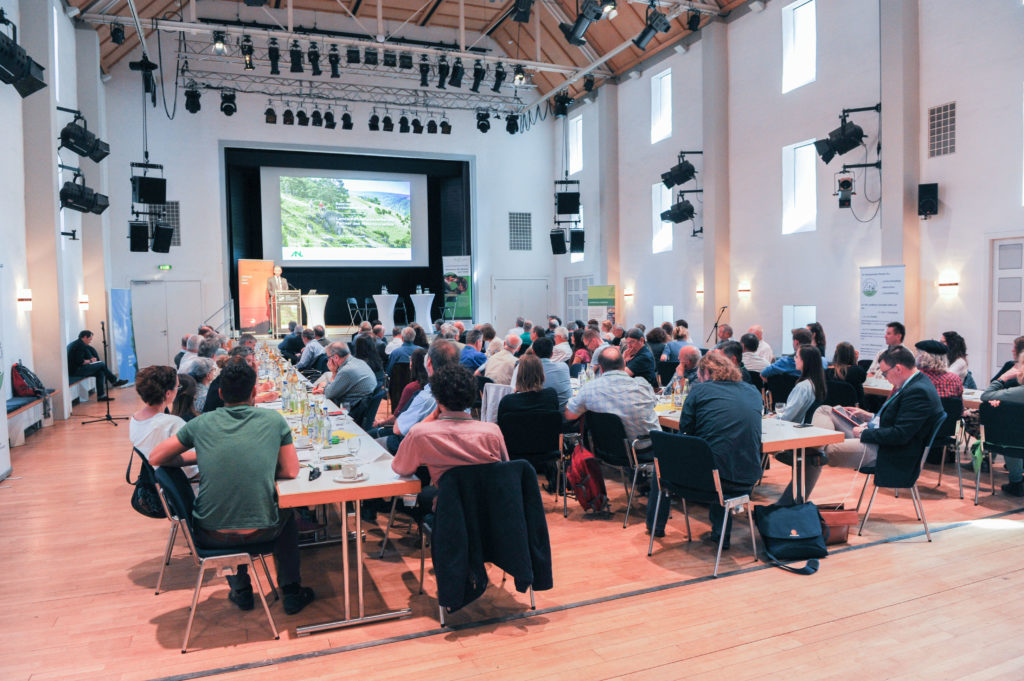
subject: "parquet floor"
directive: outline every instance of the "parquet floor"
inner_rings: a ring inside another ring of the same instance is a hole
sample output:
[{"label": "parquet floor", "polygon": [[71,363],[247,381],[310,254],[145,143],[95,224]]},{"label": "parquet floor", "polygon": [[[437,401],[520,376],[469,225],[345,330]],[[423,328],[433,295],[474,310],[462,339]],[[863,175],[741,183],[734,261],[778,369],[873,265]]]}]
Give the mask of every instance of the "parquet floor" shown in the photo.
[{"label": "parquet floor", "polygon": [[[167,521],[143,518],[130,509],[123,471],[128,459],[127,425],[79,425],[82,419],[102,412],[102,404],[77,405],[73,418],[31,436],[24,447],[12,449],[14,476],[0,485],[0,526],[4,539],[0,560],[0,679],[275,679],[524,679],[833,678],[1024,679],[1024,659],[1016,646],[1024,582],[1024,506],[1019,499],[983,494],[980,506],[957,496],[954,476],[935,489],[936,471],[925,470],[921,491],[935,541],[926,543],[907,496],[880,492],[865,533],[822,561],[820,573],[806,578],[763,567],[752,557],[745,522],[738,522],[718,580],[710,579],[715,552],[697,542],[687,544],[681,513],[676,511],[650,559],[639,504],[622,529],[625,494],[610,478],[614,517],[589,520],[576,506],[566,520],[545,494],[555,567],[555,590],[536,593],[537,612],[528,610],[528,596],[496,583],[476,603],[449,618],[454,629],[439,630],[429,565],[425,596],[418,593],[418,547],[415,537],[397,532],[399,550],[367,559],[367,611],[410,605],[413,617],[297,638],[295,626],[335,618],[341,606],[340,547],[304,550],[303,580],[317,591],[318,600],[296,617],[285,616],[278,603],[271,608],[283,637],[273,640],[260,609],[243,614],[228,602],[224,579],[208,576],[200,601],[189,654],[179,652],[196,572],[180,541],[168,570],[164,594],[153,593],[168,528]],[[815,501],[855,500],[861,484],[847,470],[827,469],[815,493]],[[754,494],[759,502],[774,500],[787,480],[790,468],[775,464]],[[139,406],[133,392],[120,390],[111,411],[126,415]],[[697,509],[692,516],[695,535],[707,529],[705,510]],[[367,548],[379,547],[380,529],[369,526]],[[996,485],[1006,477],[997,463]]]}]

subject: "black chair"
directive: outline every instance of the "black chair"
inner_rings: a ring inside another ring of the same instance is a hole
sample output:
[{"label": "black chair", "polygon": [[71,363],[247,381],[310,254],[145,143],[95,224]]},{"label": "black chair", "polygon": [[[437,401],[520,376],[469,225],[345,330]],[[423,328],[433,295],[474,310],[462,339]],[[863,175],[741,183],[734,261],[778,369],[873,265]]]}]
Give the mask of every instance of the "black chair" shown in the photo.
[{"label": "black chair", "polygon": [[362,319],[362,315],[363,311],[355,297],[350,297],[345,300],[350,318],[351,326],[357,326]]},{"label": "black chair", "polygon": [[[629,513],[635,493],[640,470],[653,471],[653,459],[642,462],[638,462],[635,450],[636,441],[630,443],[620,418],[614,414],[588,411],[584,418],[584,436],[590,444],[590,450],[601,463],[617,469],[621,476],[627,496],[627,503],[623,526],[627,527]],[[632,485],[626,483],[629,471],[632,471]]]},{"label": "black chair", "polygon": [[[947,451],[950,447],[957,448],[957,426],[961,423],[964,407],[962,398],[958,397],[939,398],[946,415],[946,419],[936,437],[933,448],[941,448],[941,455],[937,487],[941,486],[945,463],[947,456]],[[959,456],[955,460],[959,485],[960,499],[963,499],[962,471],[959,465]]]},{"label": "black chair", "polygon": [[867,372],[874,360],[866,359],[862,359],[857,362],[858,366],[866,372]]},{"label": "black chair", "polygon": [[660,384],[663,387],[668,386],[672,381],[679,363],[678,361],[663,361],[659,360],[657,364],[657,372]]},{"label": "black chair", "polygon": [[385,388],[380,388],[370,395],[358,400],[351,405],[349,412],[350,417],[356,423],[365,431],[371,430],[382,400],[383,400],[386,394]]},{"label": "black chair", "polygon": [[764,381],[759,372],[748,372],[751,379],[751,383],[757,390],[763,394],[764,388]]},{"label": "black chair", "polygon": [[575,364],[570,364],[569,366],[570,378],[578,378],[580,374],[585,371],[588,365],[585,363],[579,363]]},{"label": "black chair", "polygon": [[[399,295],[396,303],[395,310],[395,314],[401,313],[401,317],[403,320],[402,325],[409,325],[409,318],[404,296]],[[382,320],[384,323],[386,332],[390,331],[387,320]],[[391,324],[394,324],[393,320],[391,320]]]},{"label": "black chair", "polygon": [[766,387],[767,391],[770,395],[770,405],[780,402],[785,403],[789,395],[799,378],[799,377],[787,374],[778,374],[767,377],[766,382]]},{"label": "black chair", "polygon": [[311,368],[303,370],[300,373],[309,380],[315,382],[323,373],[327,372],[328,356],[326,352],[319,355]]},{"label": "black chair", "polygon": [[[687,541],[693,541],[686,501],[707,504],[717,504],[725,508],[725,520],[721,529],[713,576],[717,577],[720,559],[728,529],[729,516],[746,509],[749,520],[753,553],[757,557],[756,539],[749,493],[726,498],[712,452],[706,441],[697,437],[652,431],[651,437],[654,448],[654,466],[660,492],[655,502],[655,518],[657,518],[664,497],[669,504],[671,495],[681,498],[687,530]],[[649,541],[648,557],[653,554],[654,531]]]},{"label": "black chair", "polygon": [[911,467],[905,467],[901,470],[895,467],[890,473],[891,477],[887,479],[879,480],[876,474],[877,465],[861,467],[860,472],[866,475],[865,480],[857,506],[858,512],[869,481],[873,481],[873,488],[867,509],[858,529],[859,537],[870,514],[873,503],[879,487],[898,489],[909,488],[917,517],[923,524],[928,541],[931,542],[930,534],[917,485],[917,481],[936,435],[946,419],[946,412],[939,412],[930,418],[925,427],[930,436],[926,442],[921,456],[915,461],[910,461]]},{"label": "black chair", "polygon": [[458,297],[453,294],[445,294],[443,300],[442,314],[441,317],[442,321],[454,321],[456,314],[456,309]]},{"label": "black chair", "polygon": [[368,296],[364,298],[363,305],[361,309],[361,313],[364,321],[372,321],[377,312],[375,300],[372,297]]},{"label": "black chair", "polygon": [[392,367],[389,379],[389,396],[391,403],[392,412],[396,411],[403,391],[410,381],[410,365],[407,361],[403,363],[397,363]]},{"label": "black chair", "polygon": [[[997,408],[986,402],[982,402],[979,411],[983,452],[988,455],[991,492],[995,495],[992,460],[993,455],[1016,458],[1024,458],[1024,405],[1008,403],[1004,401]],[[975,505],[979,502],[980,468],[976,473]]]},{"label": "black chair", "polygon": [[830,380],[826,382],[827,391],[824,403],[830,406],[857,406],[857,395],[856,390],[853,385],[844,381]]},{"label": "black chair", "polygon": [[547,412],[501,412],[499,407],[498,425],[503,435],[510,460],[522,459],[529,462],[537,471],[544,463],[555,462],[557,471],[556,480],[556,508],[558,492],[563,495],[563,515],[567,517],[567,499],[564,493],[565,476],[562,440],[562,415],[559,411]]},{"label": "black chair", "polygon": [[259,596],[275,639],[280,638],[264,594],[261,583],[252,558],[258,556],[275,599],[278,595],[266,563],[264,555],[273,553],[274,541],[243,544],[230,548],[210,549],[199,547],[194,540],[192,513],[194,502],[194,494],[185,474],[180,468],[156,467],[155,472],[155,481],[169,515],[177,524],[198,564],[199,570],[181,652],[186,653],[205,572],[210,567],[232,567],[244,563],[248,563],[250,576],[255,582],[255,590]]}]

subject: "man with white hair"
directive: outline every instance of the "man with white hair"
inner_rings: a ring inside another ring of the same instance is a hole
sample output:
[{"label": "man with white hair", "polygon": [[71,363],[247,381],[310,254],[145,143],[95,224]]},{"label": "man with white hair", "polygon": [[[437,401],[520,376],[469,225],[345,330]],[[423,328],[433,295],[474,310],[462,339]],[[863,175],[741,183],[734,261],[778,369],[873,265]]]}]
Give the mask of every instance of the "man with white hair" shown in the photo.
[{"label": "man with white hair", "polygon": [[401,332],[401,345],[393,350],[390,354],[386,370],[390,374],[396,364],[408,364],[412,354],[417,347],[414,343],[415,337],[415,330],[411,327],[405,327]]},{"label": "man with white hair", "polygon": [[756,352],[754,353],[761,357],[767,364],[773,363],[773,351],[770,345],[763,338],[763,329],[761,325],[753,325],[748,329],[748,333],[755,335],[758,340],[758,346]]},{"label": "man with white hair", "polygon": [[510,329],[507,333],[507,335],[513,335],[520,336],[525,332],[524,326],[525,322],[525,318],[520,316],[516,318],[515,326]]},{"label": "man with white hair", "polygon": [[567,362],[572,359],[573,353],[571,346],[568,342],[569,336],[569,332],[565,327],[559,326],[554,329],[554,335],[553,340],[555,345],[552,351],[551,362]]},{"label": "man with white hair", "polygon": [[319,356],[325,354],[325,347],[316,342],[314,329],[306,328],[301,332],[301,338],[304,345],[298,361],[295,366],[297,370],[312,369],[318,360]]},{"label": "man with white hair", "polygon": [[523,341],[519,336],[510,333],[506,338],[502,349],[491,357],[487,361],[477,372],[497,383],[510,385],[512,374],[517,362],[515,355]]},{"label": "man with white hair", "polygon": [[189,367],[194,360],[199,357],[198,352],[204,339],[202,335],[194,334],[189,336],[185,346],[185,352],[178,366],[178,374],[188,373]]}]

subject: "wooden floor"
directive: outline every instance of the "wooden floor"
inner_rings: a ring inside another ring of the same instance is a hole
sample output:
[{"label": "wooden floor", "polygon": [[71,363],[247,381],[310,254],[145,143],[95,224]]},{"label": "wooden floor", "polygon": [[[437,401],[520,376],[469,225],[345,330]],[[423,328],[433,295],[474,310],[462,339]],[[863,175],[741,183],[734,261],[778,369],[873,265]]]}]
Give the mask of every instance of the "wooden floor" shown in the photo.
[{"label": "wooden floor", "polygon": [[[143,518],[130,509],[123,471],[128,459],[127,423],[80,425],[82,418],[101,413],[102,404],[76,406],[74,418],[28,437],[26,446],[12,449],[14,476],[0,485],[0,525],[5,539],[0,557],[0,679],[148,679],[212,677],[222,679],[608,679],[612,678],[969,679],[1024,679],[1024,654],[1017,647],[1024,608],[1024,517],[1019,499],[984,495],[980,506],[957,496],[954,476],[935,489],[935,470],[922,476],[922,496],[935,541],[925,542],[908,496],[881,492],[864,535],[822,561],[820,573],[802,578],[754,562],[745,521],[738,523],[718,580],[711,580],[714,552],[697,542],[687,545],[681,512],[676,511],[650,559],[639,504],[622,529],[625,494],[609,479],[615,513],[611,519],[588,519],[576,507],[567,520],[553,511],[555,498],[545,494],[554,556],[555,590],[536,593],[537,612],[528,610],[528,596],[495,583],[479,601],[449,618],[455,629],[439,630],[429,562],[426,595],[418,595],[418,548],[414,537],[397,530],[398,550],[367,559],[367,610],[411,606],[413,617],[297,638],[294,627],[336,617],[341,604],[340,548],[325,547],[303,551],[303,579],[319,596],[302,614],[289,618],[276,603],[271,608],[283,637],[275,642],[259,609],[244,614],[228,602],[225,580],[210,575],[201,596],[189,654],[179,652],[196,573],[182,543],[177,546],[160,596],[153,593],[169,525],[166,521]],[[855,500],[861,484],[847,470],[827,469],[814,496],[817,501]],[[790,468],[775,464],[754,496],[761,502],[773,501],[787,480]],[[139,405],[132,391],[119,390],[112,412],[128,415]],[[694,534],[707,530],[705,510],[693,512]],[[380,529],[369,527],[368,548],[379,547]],[[1007,478],[997,463],[996,485]]]}]

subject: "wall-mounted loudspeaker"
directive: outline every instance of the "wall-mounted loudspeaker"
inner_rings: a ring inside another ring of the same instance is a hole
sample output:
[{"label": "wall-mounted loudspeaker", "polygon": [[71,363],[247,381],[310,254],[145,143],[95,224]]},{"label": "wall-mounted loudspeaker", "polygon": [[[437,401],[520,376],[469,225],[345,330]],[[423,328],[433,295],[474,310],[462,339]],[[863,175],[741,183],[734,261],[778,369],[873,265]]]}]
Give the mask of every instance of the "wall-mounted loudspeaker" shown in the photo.
[{"label": "wall-mounted loudspeaker", "polygon": [[166,203],[166,178],[134,176],[131,178],[132,190],[132,203],[155,204],[162,204]]},{"label": "wall-mounted loudspeaker", "polygon": [[130,252],[148,252],[149,248],[149,226],[147,222],[131,221],[129,227]]},{"label": "wall-mounted loudspeaker", "polygon": [[553,254],[563,254],[567,253],[565,234],[563,229],[553,229],[550,234],[551,245]]},{"label": "wall-mounted loudspeaker", "polygon": [[938,204],[938,187],[937,183],[932,183],[928,184],[919,184],[918,201],[918,215],[926,219],[930,216],[937,214]]},{"label": "wall-mounted loudspeaker", "polygon": [[570,253],[583,253],[585,244],[584,239],[584,230],[580,229],[569,229],[570,241]]},{"label": "wall-mounted loudspeaker", "polygon": [[152,248],[153,252],[164,253],[168,253],[170,249],[173,233],[173,227],[163,224],[158,223],[154,229]]}]

